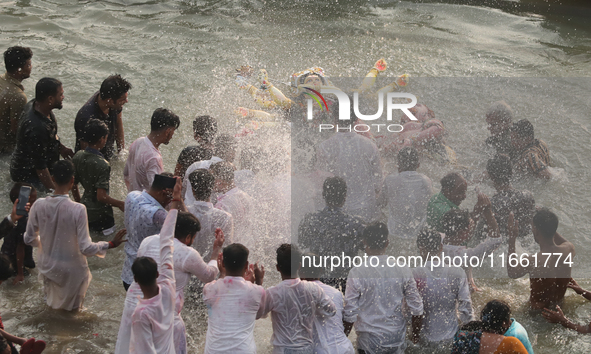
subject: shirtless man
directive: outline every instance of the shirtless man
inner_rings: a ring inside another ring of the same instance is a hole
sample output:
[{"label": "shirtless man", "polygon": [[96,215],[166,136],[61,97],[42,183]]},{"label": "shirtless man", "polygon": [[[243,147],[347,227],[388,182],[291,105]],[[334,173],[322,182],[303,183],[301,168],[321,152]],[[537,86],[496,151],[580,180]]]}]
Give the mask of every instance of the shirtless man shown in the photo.
[{"label": "shirtless man", "polygon": [[[534,309],[548,308],[561,302],[564,296],[571,278],[571,264],[575,253],[573,244],[568,241],[556,232],[558,225],[558,217],[549,210],[544,208],[536,212],[532,224],[532,229],[535,241],[540,245],[540,252],[535,255],[524,256],[522,261],[522,254],[518,257],[519,263],[516,267],[507,266],[508,277],[515,279],[530,273],[530,306]],[[510,256],[515,253],[515,242],[519,232],[518,224],[511,213],[509,217],[508,226],[509,237],[508,244],[508,252]]]}]

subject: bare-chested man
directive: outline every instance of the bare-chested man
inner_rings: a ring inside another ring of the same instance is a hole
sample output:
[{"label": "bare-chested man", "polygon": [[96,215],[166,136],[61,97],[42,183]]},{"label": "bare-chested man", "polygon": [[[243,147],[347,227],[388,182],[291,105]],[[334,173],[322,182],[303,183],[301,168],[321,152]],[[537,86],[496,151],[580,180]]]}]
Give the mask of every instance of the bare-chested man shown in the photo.
[{"label": "bare-chested man", "polygon": [[[532,222],[532,229],[535,241],[540,245],[540,252],[534,255],[524,256],[518,255],[519,264],[515,267],[507,266],[508,276],[514,279],[529,273],[530,277],[530,306],[534,309],[543,309],[560,303],[563,299],[571,278],[571,271],[572,259],[575,253],[573,244],[568,241],[556,232],[558,225],[558,217],[549,210],[544,208],[536,212]],[[510,214],[508,225],[509,237],[509,245],[508,252],[510,256],[515,253],[515,241],[519,233],[517,222],[515,222],[512,214]]]}]

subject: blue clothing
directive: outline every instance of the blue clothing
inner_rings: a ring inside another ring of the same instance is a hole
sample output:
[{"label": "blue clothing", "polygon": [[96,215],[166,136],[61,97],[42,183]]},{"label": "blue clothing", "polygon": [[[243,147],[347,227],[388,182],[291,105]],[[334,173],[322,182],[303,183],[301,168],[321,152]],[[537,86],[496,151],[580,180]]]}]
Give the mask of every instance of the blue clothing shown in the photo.
[{"label": "blue clothing", "polygon": [[534,354],[534,352],[528,336],[528,334],[524,327],[511,317],[512,323],[509,329],[505,332],[504,336],[512,336],[517,338],[524,346],[529,354]]}]

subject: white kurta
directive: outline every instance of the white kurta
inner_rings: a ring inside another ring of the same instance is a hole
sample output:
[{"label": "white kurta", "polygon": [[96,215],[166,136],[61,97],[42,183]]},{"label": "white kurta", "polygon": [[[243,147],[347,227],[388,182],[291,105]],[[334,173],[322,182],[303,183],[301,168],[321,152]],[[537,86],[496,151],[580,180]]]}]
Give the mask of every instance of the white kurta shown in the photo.
[{"label": "white kurta", "polygon": [[220,228],[223,231],[225,239],[225,246],[234,243],[234,238],[233,219],[230,213],[213,207],[213,204],[209,202],[199,201],[195,201],[193,204],[187,205],[187,210],[199,220],[201,229],[196,235],[193,246],[201,255],[207,259],[211,253],[215,239],[215,232],[216,228]]},{"label": "white kurta", "polygon": [[263,314],[271,313],[273,332],[271,339],[273,346],[273,354],[282,354],[290,349],[313,353],[314,347],[314,321],[316,317],[333,317],[336,313],[336,308],[333,302],[317,284],[297,279],[288,279],[283,281],[276,286],[267,289]]},{"label": "white kurta", "polygon": [[39,278],[43,283],[47,304],[54,309],[74,310],[81,307],[92,276],[89,270],[86,257],[95,255],[100,257],[104,257],[109,246],[108,242],[93,243],[89,235],[86,210],[85,205],[71,201],[68,195],[57,195],[37,200],[31,207],[24,239],[26,244],[39,248],[37,255],[37,267],[39,271]]},{"label": "white kurta", "polygon": [[226,276],[225,278],[206,284],[203,290],[203,298],[208,310],[208,324],[204,354],[216,354],[235,353],[252,354],[256,353],[256,345],[254,339],[255,320],[261,316],[266,293],[264,288],[247,281],[243,277]]},{"label": "white kurta", "polygon": [[150,140],[146,137],[141,137],[134,141],[129,148],[129,153],[124,170],[124,178],[128,191],[127,192],[149,190],[156,174],[161,174],[164,170],[162,157],[160,151],[156,149]]},{"label": "white kurta", "polygon": [[317,169],[331,173],[344,179],[347,185],[347,195],[345,204],[343,208],[349,214],[361,217],[366,223],[376,220],[380,214],[377,205],[377,196],[382,184],[382,168],[378,148],[371,140],[354,132],[336,133],[317,147]]},{"label": "white kurta", "polygon": [[251,251],[255,249],[256,243],[255,236],[253,232],[254,206],[254,202],[252,198],[243,191],[236,187],[223,194],[218,196],[218,201],[214,208],[223,210],[232,215],[234,228],[234,243],[240,243],[247,247]]},{"label": "white kurta", "polygon": [[185,204],[193,204],[196,200],[193,195],[192,188],[188,178],[191,173],[198,169],[208,169],[214,164],[223,161],[221,158],[214,156],[209,160],[198,161],[192,164],[187,168],[183,182],[182,192],[184,196],[184,200]]},{"label": "white kurta", "polygon": [[[212,281],[218,273],[217,261],[213,260],[206,264],[198,252],[194,249],[182,243],[176,237],[174,240],[174,253],[173,257],[175,278],[176,282],[176,300],[174,334],[174,338],[176,354],[183,354],[187,352],[186,345],[186,336],[184,323],[180,315],[184,304],[184,289],[190,280],[190,276],[194,275],[200,280],[205,283]],[[131,318],[139,299],[143,294],[138,284],[134,281],[128,290],[126,295],[125,304],[118,335],[115,352],[117,354],[128,354],[131,335]],[[159,235],[153,235],[143,240],[136,255],[139,257],[151,257],[160,265],[160,239]]]},{"label": "white kurta", "polygon": [[174,208],[168,214],[159,237],[160,253],[160,263],[158,267],[159,276],[157,280],[159,290],[159,294],[149,299],[140,299],[132,316],[130,354],[175,354],[174,331],[174,324],[176,297],[173,255],[173,238],[178,211]]},{"label": "white kurta", "polygon": [[312,282],[317,284],[322,288],[325,293],[334,303],[336,308],[336,312],[335,316],[327,318],[315,318],[314,325],[315,325],[314,338],[315,349],[314,353],[319,354],[354,354],[355,352],[351,342],[344,333],[343,317],[344,307],[344,301],[343,294],[338,290],[319,281]]}]

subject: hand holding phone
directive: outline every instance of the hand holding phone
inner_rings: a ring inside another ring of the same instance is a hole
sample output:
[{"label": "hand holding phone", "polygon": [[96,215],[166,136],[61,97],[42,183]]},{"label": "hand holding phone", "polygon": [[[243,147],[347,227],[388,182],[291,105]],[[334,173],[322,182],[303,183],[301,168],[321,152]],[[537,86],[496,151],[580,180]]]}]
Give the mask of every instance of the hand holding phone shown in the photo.
[{"label": "hand holding phone", "polygon": [[29,197],[31,192],[31,187],[27,186],[21,186],[19,194],[18,201],[16,208],[16,215],[19,215],[24,216],[28,215],[28,211],[25,209],[26,205],[29,201]]}]

